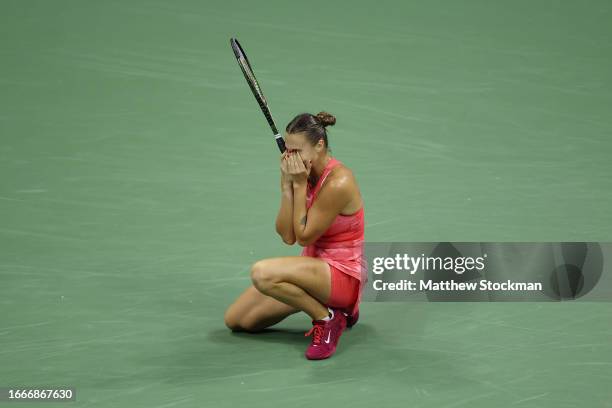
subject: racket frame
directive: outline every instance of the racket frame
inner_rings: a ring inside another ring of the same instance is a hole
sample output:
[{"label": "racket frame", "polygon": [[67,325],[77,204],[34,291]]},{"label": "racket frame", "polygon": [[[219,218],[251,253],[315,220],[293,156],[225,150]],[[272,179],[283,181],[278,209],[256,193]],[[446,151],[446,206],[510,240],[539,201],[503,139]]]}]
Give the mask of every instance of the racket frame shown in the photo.
[{"label": "racket frame", "polygon": [[244,50],[236,38],[230,38],[230,44],[238,63],[251,90],[274,135],[278,147],[281,153],[285,152],[286,148],[284,140],[278,131],[275,123],[272,117],[267,101],[259,84],[255,76],[252,68]]}]

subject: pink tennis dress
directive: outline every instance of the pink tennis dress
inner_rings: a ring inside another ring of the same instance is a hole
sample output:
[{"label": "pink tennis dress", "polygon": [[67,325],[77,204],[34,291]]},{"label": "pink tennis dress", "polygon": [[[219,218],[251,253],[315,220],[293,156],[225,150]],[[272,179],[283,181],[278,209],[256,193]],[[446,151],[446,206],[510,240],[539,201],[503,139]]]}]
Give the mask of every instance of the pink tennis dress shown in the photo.
[{"label": "pink tennis dress", "polygon": [[[356,213],[349,215],[338,214],[328,229],[313,243],[303,248],[301,255],[315,257],[323,259],[332,267],[352,277],[356,278],[359,282],[359,294],[351,312],[354,315],[358,308],[363,287],[366,281],[366,264],[363,252],[364,236],[364,210],[363,205]],[[331,170],[342,162],[332,157],[325,167],[316,185],[312,188],[308,184],[307,191],[307,210],[311,207]]]}]

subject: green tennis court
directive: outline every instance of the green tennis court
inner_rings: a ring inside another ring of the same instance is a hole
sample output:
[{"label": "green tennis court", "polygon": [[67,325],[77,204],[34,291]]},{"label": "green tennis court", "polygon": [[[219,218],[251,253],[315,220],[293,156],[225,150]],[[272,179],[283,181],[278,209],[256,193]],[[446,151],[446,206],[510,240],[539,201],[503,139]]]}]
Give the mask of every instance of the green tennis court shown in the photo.
[{"label": "green tennis court", "polygon": [[355,171],[365,201],[366,241],[612,241],[612,6],[610,2],[504,1],[252,2],[222,1],[10,1],[1,3],[0,34],[0,387],[70,386],[76,389],[76,402],[62,402],[61,407],[303,407],[344,405],[354,407],[612,407],[612,303],[362,303],[360,323],[343,336],[337,353],[329,360],[314,362],[303,359],[310,319],[299,313],[262,334],[233,334],[224,326],[223,311],[250,282],[249,267],[261,258],[299,254],[300,247],[283,245],[273,228],[279,201],[278,149],[229,48],[229,37],[237,36],[247,51],[280,129],[298,112],[330,111],[339,120],[328,136],[333,154]]}]

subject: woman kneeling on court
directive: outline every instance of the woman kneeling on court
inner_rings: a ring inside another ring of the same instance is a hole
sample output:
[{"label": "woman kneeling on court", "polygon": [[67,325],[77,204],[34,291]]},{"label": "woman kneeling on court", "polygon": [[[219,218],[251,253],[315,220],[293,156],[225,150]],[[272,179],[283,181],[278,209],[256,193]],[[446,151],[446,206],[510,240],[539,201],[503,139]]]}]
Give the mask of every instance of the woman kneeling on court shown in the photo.
[{"label": "woman kneeling on court", "polygon": [[286,127],[285,141],[287,149],[280,157],[281,181],[281,203],[276,222],[276,230],[286,244],[292,245],[296,242],[304,248],[300,256],[270,258],[255,262],[251,269],[252,286],[246,289],[225,313],[225,323],[231,330],[255,332],[275,324],[292,314],[302,311],[311,316],[313,328],[305,334],[313,338],[305,353],[307,359],[325,359],[334,354],[339,339],[345,328],[355,325],[359,315],[358,307],[365,275],[363,252],[364,228],[364,212],[362,199],[353,173],[329,153],[326,127],[335,124],[336,118],[325,111],[315,115],[304,113],[296,116]]}]

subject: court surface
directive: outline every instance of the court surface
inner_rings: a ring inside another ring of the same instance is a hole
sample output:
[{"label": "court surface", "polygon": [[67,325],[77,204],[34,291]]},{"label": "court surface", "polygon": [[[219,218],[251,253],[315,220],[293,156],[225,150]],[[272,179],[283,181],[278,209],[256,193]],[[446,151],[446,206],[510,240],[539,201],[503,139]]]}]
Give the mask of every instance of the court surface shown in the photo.
[{"label": "court surface", "polygon": [[350,2],[118,1],[9,1],[3,2],[0,29],[0,386],[72,386],[78,390],[74,407],[334,407],[612,407],[612,303],[363,303],[361,323],[342,337],[338,352],[330,361],[310,362],[303,358],[310,321],[300,313],[260,336],[232,334],[223,326],[223,310],[249,283],[249,267],[258,258],[299,254],[299,248],[284,246],[273,230],[279,201],[278,154],[272,136],[241,74],[228,44],[233,35],[244,45],[280,128],[297,113],[327,110],[338,118],[329,133],[332,153],[355,171],[365,201],[367,241],[610,241],[612,189],[612,5],[606,1],[569,2],[489,1]]}]

